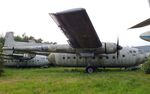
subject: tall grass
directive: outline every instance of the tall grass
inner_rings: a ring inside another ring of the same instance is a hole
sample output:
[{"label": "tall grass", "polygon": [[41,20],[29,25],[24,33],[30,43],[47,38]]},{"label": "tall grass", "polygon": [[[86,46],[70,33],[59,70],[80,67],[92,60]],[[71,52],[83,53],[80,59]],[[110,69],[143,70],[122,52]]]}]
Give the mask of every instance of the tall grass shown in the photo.
[{"label": "tall grass", "polygon": [[99,70],[96,72],[92,74],[88,74],[84,72],[84,69],[80,68],[79,69],[71,68],[59,68],[55,67],[57,68],[37,69],[39,68],[21,69],[10,69],[6,68],[5,71],[4,75],[0,78],[0,94],[149,94],[150,92],[150,75],[149,75],[144,74],[141,70],[135,71],[128,71],[117,69],[113,69]]}]

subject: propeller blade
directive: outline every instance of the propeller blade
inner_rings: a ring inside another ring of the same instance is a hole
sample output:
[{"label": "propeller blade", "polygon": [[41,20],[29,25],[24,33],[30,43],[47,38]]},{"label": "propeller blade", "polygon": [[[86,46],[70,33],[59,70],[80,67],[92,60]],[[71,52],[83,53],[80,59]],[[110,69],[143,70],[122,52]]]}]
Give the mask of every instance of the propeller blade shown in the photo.
[{"label": "propeller blade", "polygon": [[119,37],[117,37],[117,60],[119,56],[119,48],[118,50],[119,46]]},{"label": "propeller blade", "polygon": [[119,45],[119,37],[117,37],[117,60],[120,54],[120,50],[123,48]]}]

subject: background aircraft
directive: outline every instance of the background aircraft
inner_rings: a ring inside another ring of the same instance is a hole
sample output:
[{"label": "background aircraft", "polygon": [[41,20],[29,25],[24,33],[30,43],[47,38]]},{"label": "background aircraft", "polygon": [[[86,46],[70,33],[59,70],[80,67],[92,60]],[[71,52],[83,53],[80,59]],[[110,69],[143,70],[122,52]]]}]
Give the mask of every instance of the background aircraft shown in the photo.
[{"label": "background aircraft", "polygon": [[8,45],[4,45],[3,50],[21,51],[26,52],[33,54],[38,54],[42,53],[42,54],[46,53],[45,55],[48,55],[48,61],[52,64],[60,66],[73,67],[86,67],[86,71],[90,73],[91,73],[98,67],[129,67],[138,65],[144,62],[149,54],[144,54],[139,50],[136,48],[123,48],[119,45],[119,41],[118,39],[117,44],[113,43],[105,43],[100,41],[92,24],[87,14],[85,9],[81,8],[77,8],[79,9],[74,9],[60,12],[56,13],[51,13],[50,15],[56,23],[61,29],[68,39],[68,41],[69,45],[29,45],[25,46],[21,45],[13,45],[15,44]]},{"label": "background aircraft", "polygon": [[[143,27],[150,25],[150,18],[147,19],[129,28],[130,29],[138,28]],[[141,40],[142,39],[150,42],[150,31],[148,31],[143,33],[140,35]],[[148,0],[148,1],[150,5],[150,0]]]},{"label": "background aircraft", "polygon": [[40,55],[36,55],[32,58],[28,59],[22,59],[24,58],[21,59],[17,57],[19,57],[19,53],[18,55],[17,53],[18,56],[16,57],[17,56],[12,56],[10,55],[4,58],[4,66],[9,67],[49,67],[50,65],[50,63],[48,61],[47,56]]},{"label": "background aircraft", "polygon": [[[45,67],[50,66],[50,63],[48,61],[47,56],[41,55],[37,55],[25,52],[16,52],[12,50],[5,50],[3,51],[4,59],[4,66],[11,67]],[[14,40],[13,32],[7,32],[5,36],[5,41],[4,46],[10,47],[15,46],[27,46],[31,45],[29,46],[36,45],[52,45],[50,44],[39,43],[35,43],[35,41],[25,42],[18,42]]]}]

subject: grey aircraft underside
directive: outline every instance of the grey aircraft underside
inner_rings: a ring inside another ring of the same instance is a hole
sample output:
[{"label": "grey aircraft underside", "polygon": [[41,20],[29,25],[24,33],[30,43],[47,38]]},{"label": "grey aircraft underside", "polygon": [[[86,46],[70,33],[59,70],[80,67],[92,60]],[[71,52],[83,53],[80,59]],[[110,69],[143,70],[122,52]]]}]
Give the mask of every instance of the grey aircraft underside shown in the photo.
[{"label": "grey aircraft underside", "polygon": [[[78,9],[73,9],[56,13],[49,13],[52,18],[60,28],[68,39],[69,46],[68,44],[60,45],[29,45],[25,46],[21,45],[17,45],[11,44],[11,46],[9,45],[4,45],[3,49],[4,51],[8,50],[7,54],[13,54],[14,51],[27,52],[31,54],[42,54],[48,56],[49,63],[52,64],[59,66],[74,67],[86,67],[86,71],[90,73],[91,73],[96,69],[94,68],[103,67],[127,67],[136,66],[140,64],[145,63],[144,62],[149,54],[142,53],[139,49],[136,48],[122,47],[119,45],[119,41],[118,39],[117,44],[115,43],[111,43],[101,42],[98,37],[96,32],[84,8],[76,8]],[[9,52],[9,51],[13,51],[13,52]]]}]

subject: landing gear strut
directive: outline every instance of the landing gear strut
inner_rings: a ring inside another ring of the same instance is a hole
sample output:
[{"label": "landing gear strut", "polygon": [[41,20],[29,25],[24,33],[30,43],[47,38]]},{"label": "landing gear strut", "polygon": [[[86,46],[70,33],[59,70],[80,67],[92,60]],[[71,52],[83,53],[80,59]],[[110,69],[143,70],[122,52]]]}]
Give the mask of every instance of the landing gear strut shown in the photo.
[{"label": "landing gear strut", "polygon": [[95,67],[89,66],[87,67],[86,68],[86,72],[89,73],[93,73],[95,71]]}]

